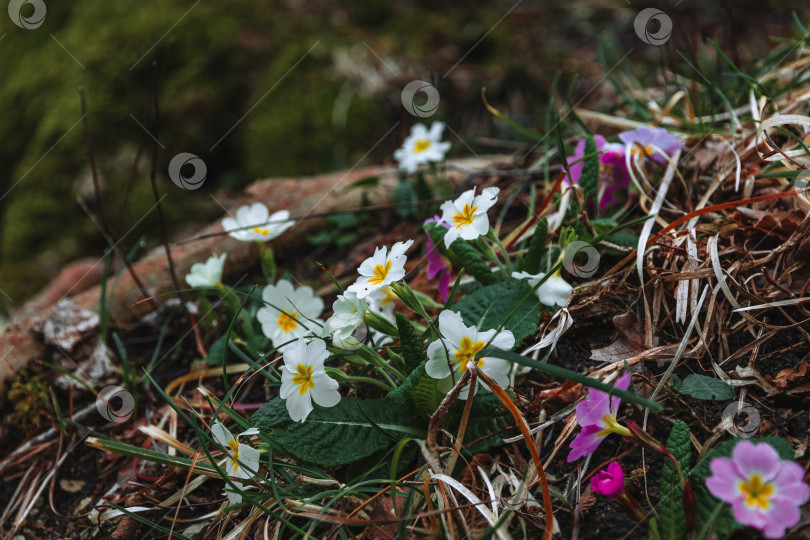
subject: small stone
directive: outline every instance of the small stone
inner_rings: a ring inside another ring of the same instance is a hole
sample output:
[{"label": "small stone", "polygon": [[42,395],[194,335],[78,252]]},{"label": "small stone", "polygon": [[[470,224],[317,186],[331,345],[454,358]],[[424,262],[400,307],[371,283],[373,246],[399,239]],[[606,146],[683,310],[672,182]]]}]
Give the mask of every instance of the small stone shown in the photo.
[{"label": "small stone", "polygon": [[86,482],[84,480],[72,479],[62,479],[58,482],[61,489],[69,493],[75,493],[81,490],[84,486]]}]

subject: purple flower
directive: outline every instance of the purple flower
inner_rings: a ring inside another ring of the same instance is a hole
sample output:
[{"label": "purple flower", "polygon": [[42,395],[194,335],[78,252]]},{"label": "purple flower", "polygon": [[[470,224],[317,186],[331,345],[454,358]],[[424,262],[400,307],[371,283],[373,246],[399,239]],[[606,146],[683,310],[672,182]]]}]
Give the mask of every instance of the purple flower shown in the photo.
[{"label": "purple flower", "polygon": [[[446,302],[449,294],[450,272],[451,267],[446,258],[442,256],[437,247],[429,235],[427,235],[426,248],[428,259],[427,275],[428,279],[434,279],[438,274],[439,282],[438,289],[443,301]],[[425,225],[432,222],[450,228],[448,224],[442,221],[440,216],[436,215],[424,222]]]},{"label": "purple flower", "polygon": [[[625,427],[618,423],[616,416],[621,401],[619,397],[610,397],[607,393],[591,388],[587,399],[579,402],[576,409],[576,419],[582,429],[575,439],[570,444],[571,450],[566,461],[572,462],[582,457],[592,454],[604,438],[612,432],[627,437],[631,436],[631,432]],[[615,383],[615,387],[624,390],[628,389],[631,378],[630,373],[624,373]]]},{"label": "purple flower", "polygon": [[[601,195],[599,200],[600,210],[604,211],[607,206],[618,201],[614,194],[616,189],[626,189],[630,183],[630,176],[627,170],[625,160],[625,149],[623,145],[612,143],[607,143],[604,137],[600,135],[594,135],[597,150],[602,152],[599,156],[599,191]],[[569,167],[571,174],[571,182],[577,184],[582,173],[583,161],[575,162],[582,159],[585,154],[585,139],[578,142],[573,155],[569,160]]]},{"label": "purple flower", "polygon": [[706,479],[706,485],[711,494],[732,506],[735,518],[740,523],[758,529],[768,538],[782,538],[787,529],[793,527],[800,519],[799,507],[810,500],[810,487],[802,482],[804,471],[800,465],[791,461],[782,461],[773,447],[766,443],[755,444],[744,439],[735,446],[731,458],[716,458],[709,463],[712,476]]},{"label": "purple flower", "polygon": [[665,129],[661,128],[653,128],[642,126],[633,131],[627,131],[619,134],[618,137],[625,145],[631,145],[632,158],[643,161],[647,156],[658,162],[665,163],[666,159],[652,148],[656,147],[668,155],[675,153],[679,149],[683,147],[683,143]]},{"label": "purple flower", "polygon": [[616,500],[624,489],[623,471],[621,465],[617,462],[613,462],[608,465],[607,470],[597,472],[591,479],[591,487],[594,493]]}]

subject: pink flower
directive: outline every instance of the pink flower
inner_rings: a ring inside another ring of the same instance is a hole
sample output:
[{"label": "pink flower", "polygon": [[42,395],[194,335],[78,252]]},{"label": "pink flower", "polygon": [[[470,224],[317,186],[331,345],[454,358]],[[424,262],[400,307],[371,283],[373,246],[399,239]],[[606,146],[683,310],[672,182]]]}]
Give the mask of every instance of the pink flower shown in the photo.
[{"label": "pink flower", "polygon": [[[427,275],[428,279],[434,279],[438,274],[439,280],[439,284],[438,289],[443,301],[446,302],[448,298],[450,278],[450,265],[446,258],[441,255],[431,237],[427,235],[426,249],[428,257]],[[434,222],[445,227],[449,228],[448,224],[442,221],[440,216],[437,215],[425,221],[424,224]]]},{"label": "pink flower", "polygon": [[[600,135],[594,135],[597,150],[602,152],[599,157],[600,210],[604,210],[608,205],[619,201],[613,193],[618,189],[626,189],[630,183],[630,176],[627,170],[625,160],[625,149],[623,145],[612,143],[607,143],[604,137]],[[583,158],[585,154],[585,140],[580,140],[577,144],[574,154],[569,160],[571,176],[571,183],[577,184],[582,173],[583,161],[574,162]]]},{"label": "pink flower", "polygon": [[[570,444],[571,450],[566,461],[572,462],[582,457],[592,454],[604,438],[611,433],[615,433],[627,437],[632,435],[628,429],[617,422],[616,417],[621,400],[617,397],[610,397],[607,393],[591,388],[587,399],[579,402],[576,409],[576,419],[582,429],[575,439]],[[631,378],[630,373],[624,373],[615,383],[615,387],[624,390],[628,389]]]},{"label": "pink flower", "polygon": [[805,470],[795,462],[781,460],[775,449],[767,443],[754,444],[744,439],[735,446],[731,458],[716,458],[709,464],[712,475],[706,479],[706,485],[711,494],[732,506],[735,518],[740,523],[758,529],[768,538],[782,538],[787,529],[793,527],[800,519],[799,507],[810,500],[810,487],[802,482]]},{"label": "pink flower", "polygon": [[666,154],[670,155],[679,149],[683,147],[683,143],[665,129],[661,128],[653,128],[642,126],[633,131],[622,132],[618,135],[619,139],[626,145],[631,145],[631,152],[634,159],[642,160],[648,157],[663,164],[666,160],[662,155],[654,150],[653,147],[657,147]]},{"label": "pink flower", "polygon": [[623,471],[621,465],[617,462],[613,462],[608,465],[607,470],[597,472],[591,479],[591,487],[594,493],[616,500],[624,489]]}]

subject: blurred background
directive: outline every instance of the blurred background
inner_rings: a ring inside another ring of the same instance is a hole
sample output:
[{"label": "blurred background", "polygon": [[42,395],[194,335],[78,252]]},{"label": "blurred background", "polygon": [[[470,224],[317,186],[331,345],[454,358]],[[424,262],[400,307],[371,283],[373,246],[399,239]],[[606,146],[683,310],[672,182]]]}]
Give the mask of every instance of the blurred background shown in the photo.
[{"label": "blurred background", "polygon": [[[23,302],[57,274],[65,263],[80,257],[99,257],[108,245],[92,218],[102,206],[126,253],[136,254],[159,243],[160,231],[149,177],[155,148],[156,180],[171,238],[180,239],[224,213],[211,194],[226,202],[258,178],[306,175],[376,163],[388,163],[415,121],[446,121],[445,138],[453,143],[451,156],[478,153],[510,153],[529,141],[489,114],[480,99],[483,87],[490,103],[516,121],[542,132],[550,109],[564,107],[567,92],[581,106],[610,111],[624,104],[620,86],[665,87],[661,66],[674,72],[698,69],[722,82],[727,65],[704,55],[710,37],[740,66],[764,56],[775,44],[772,38],[796,35],[795,19],[807,21],[803,6],[790,3],[729,2],[699,7],[686,2],[658,4],[673,20],[673,37],[662,47],[642,43],[633,29],[634,17],[650,4],[624,3],[501,1],[472,3],[375,1],[371,2],[216,0],[115,0],[9,0],[9,16],[0,11],[0,299],[0,313]],[[195,191],[182,190],[167,175],[169,161],[181,151],[198,155],[208,168],[204,185]],[[438,109],[429,118],[416,118],[403,109],[401,91],[412,80],[429,81],[440,93]],[[46,5],[47,13],[37,28],[22,28],[13,22],[14,11],[29,21],[37,15],[37,2]],[[100,194],[93,189],[88,139],[100,174]],[[84,89],[89,140],[85,129],[79,88]],[[560,74],[556,100],[551,96],[554,74]]]}]

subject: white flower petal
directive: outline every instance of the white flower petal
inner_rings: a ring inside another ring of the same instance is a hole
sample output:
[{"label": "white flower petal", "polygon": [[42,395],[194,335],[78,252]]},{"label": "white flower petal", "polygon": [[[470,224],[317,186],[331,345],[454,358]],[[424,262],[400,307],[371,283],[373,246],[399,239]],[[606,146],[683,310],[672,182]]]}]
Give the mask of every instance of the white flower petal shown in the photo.
[{"label": "white flower petal", "polygon": [[[512,332],[508,330],[504,330],[500,332],[493,338],[491,340],[487,339],[491,347],[507,350],[511,350],[515,345],[515,338]],[[479,339],[483,339],[480,336]]]},{"label": "white flower petal", "polygon": [[239,444],[238,449],[239,458],[238,459],[239,464],[235,476],[246,479],[252,478],[259,469],[259,454],[258,450],[248,445]]},{"label": "white flower petal", "polygon": [[[450,376],[450,370],[448,364],[448,358],[444,347],[441,341],[437,340],[429,344],[427,353],[429,358],[425,366],[425,370],[428,375],[435,379],[442,379]],[[450,354],[454,353],[451,349]]]},{"label": "white flower petal", "polygon": [[[234,490],[232,486],[226,483],[225,490],[225,494],[231,504],[238,504],[242,502],[242,497],[240,493]],[[238,489],[242,489],[243,485],[238,482],[234,482],[234,484]]]},{"label": "white flower petal", "polygon": [[450,310],[443,310],[440,314],[438,319],[439,325],[439,331],[448,343],[448,349],[451,344],[453,348],[457,348],[464,336],[474,338],[476,329],[465,326],[461,314]]},{"label": "white flower petal", "polygon": [[310,394],[308,393],[301,395],[296,391],[287,398],[285,402],[288,412],[292,420],[298,422],[304,422],[306,418],[314,408],[312,404]]},{"label": "white flower petal", "polygon": [[342,397],[338,391],[338,383],[322,371],[317,373],[313,373],[312,379],[315,385],[310,391],[311,398],[317,404],[324,407],[331,407],[336,405]]},{"label": "white flower petal", "polygon": [[222,446],[226,449],[229,449],[229,445],[230,441],[234,441],[235,439],[229,430],[219,421],[215,420],[211,425],[210,429],[216,441]]},{"label": "white flower petal", "polygon": [[552,276],[537,289],[537,295],[541,303],[551,306],[556,306],[561,307],[565,305],[573,290],[573,287],[560,277]]}]

